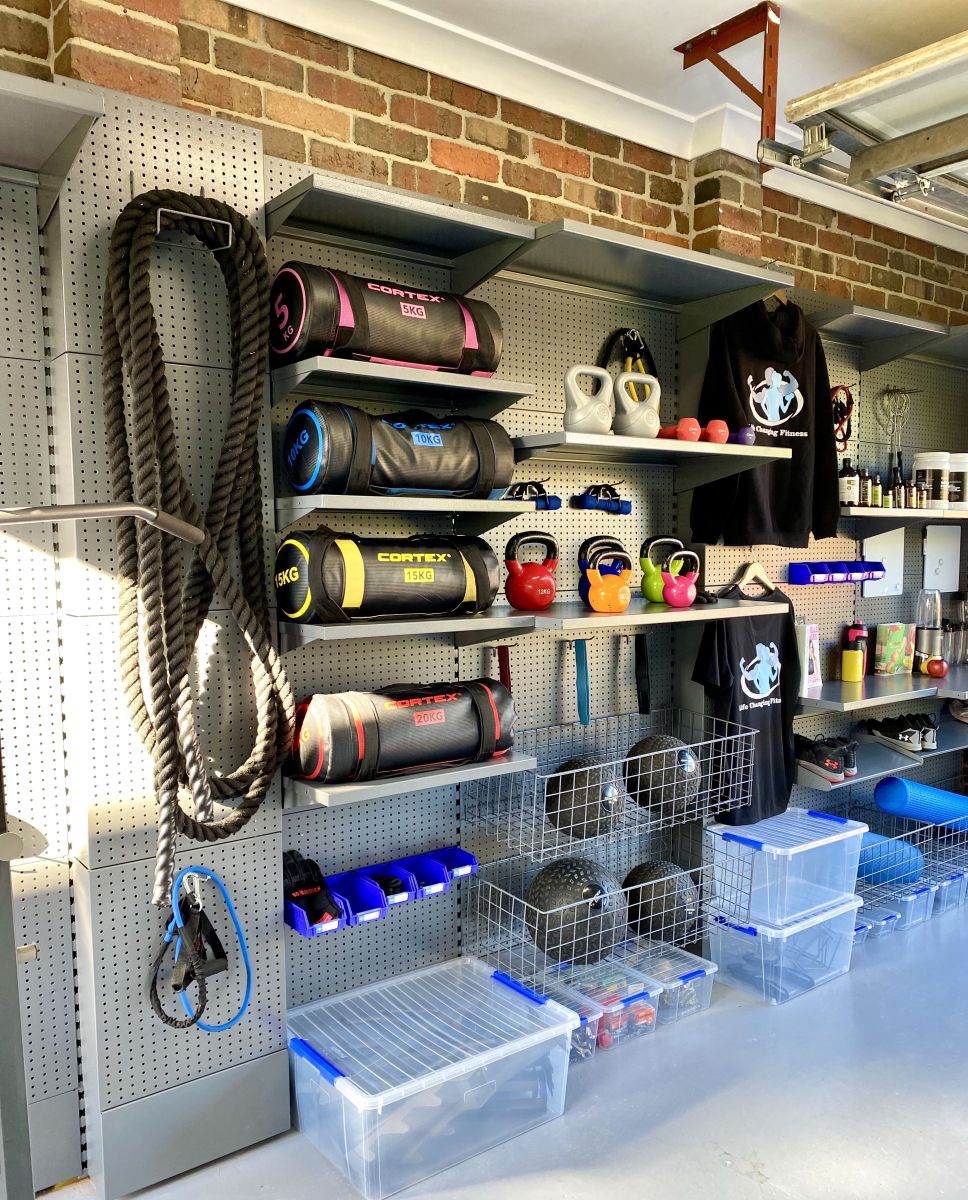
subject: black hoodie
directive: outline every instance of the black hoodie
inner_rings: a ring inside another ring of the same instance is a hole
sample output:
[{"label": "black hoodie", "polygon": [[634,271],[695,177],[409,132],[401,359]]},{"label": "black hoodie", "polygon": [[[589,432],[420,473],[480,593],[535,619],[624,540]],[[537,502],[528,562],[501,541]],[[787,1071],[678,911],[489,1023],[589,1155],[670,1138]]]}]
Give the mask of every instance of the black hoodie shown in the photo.
[{"label": "black hoodie", "polygon": [[798,306],[789,302],[770,313],[761,301],[718,322],[711,330],[710,353],[703,384],[698,415],[702,425],[713,419],[725,420],[732,431],[751,424],[756,430],[756,445],[792,449],[792,459],[766,464],[695,489],[691,517],[694,541],[710,544],[722,538],[726,545],[769,544],[794,547],[806,547],[811,530],[817,539],[835,535],[839,512],[837,466],[827,366],[821,340]]}]

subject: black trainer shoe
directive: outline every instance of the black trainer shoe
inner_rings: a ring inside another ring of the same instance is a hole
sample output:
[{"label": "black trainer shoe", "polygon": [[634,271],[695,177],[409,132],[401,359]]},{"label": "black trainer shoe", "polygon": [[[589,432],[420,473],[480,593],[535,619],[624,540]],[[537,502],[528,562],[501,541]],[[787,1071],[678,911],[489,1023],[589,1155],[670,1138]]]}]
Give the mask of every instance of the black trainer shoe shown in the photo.
[{"label": "black trainer shoe", "polygon": [[912,724],[911,720],[906,717],[899,717],[880,720],[870,720],[866,723],[868,731],[874,738],[894,747],[916,752],[921,750],[922,746],[921,729]]},{"label": "black trainer shoe", "polygon": [[795,753],[798,764],[807,770],[832,783],[843,782],[845,777],[843,752],[841,748],[832,744],[830,740],[822,737],[815,739],[795,735]]},{"label": "black trainer shoe", "polygon": [[925,713],[907,715],[905,719],[918,729],[921,735],[921,750],[937,750],[938,725],[939,721],[937,715]]},{"label": "black trainer shoe", "polygon": [[844,774],[845,778],[853,778],[858,774],[857,757],[857,742],[847,737],[836,737],[827,739],[831,746],[835,747],[841,752],[843,759]]}]

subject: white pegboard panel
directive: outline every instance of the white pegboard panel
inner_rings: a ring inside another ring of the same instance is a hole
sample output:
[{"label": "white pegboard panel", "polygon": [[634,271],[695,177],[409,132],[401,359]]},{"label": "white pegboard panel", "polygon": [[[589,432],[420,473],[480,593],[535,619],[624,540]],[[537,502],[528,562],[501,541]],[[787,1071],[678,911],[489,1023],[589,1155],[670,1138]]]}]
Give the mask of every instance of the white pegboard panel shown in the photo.
[{"label": "white pegboard panel", "polygon": [[[54,442],[58,499],[63,502],[82,503],[111,500],[111,486],[102,401],[99,357],[69,353],[56,358],[51,369],[54,416]],[[167,363],[167,377],[177,433],[180,462],[195,496],[205,508],[222,440],[235,417],[229,370]],[[117,607],[115,524],[109,521],[87,521],[61,527],[60,536],[63,608],[70,614],[111,614]],[[260,427],[259,456],[263,490],[263,523],[268,532],[273,528],[271,457],[268,412]],[[267,580],[271,577],[273,549],[270,533],[264,538]],[[228,565],[237,573],[237,556],[234,550]],[[216,598],[215,606],[225,608],[222,598]],[[182,300],[190,308],[189,296]]]},{"label": "white pegboard panel", "polygon": [[[149,903],[152,868],[150,862],[135,862],[90,872],[78,867],[77,903],[84,908],[79,917],[80,952],[94,955],[99,1084],[102,1107],[108,1109],[272,1052],[284,1047],[285,973],[280,907],[282,890],[280,837],[238,839],[177,854],[176,871],[193,864],[211,867],[226,883],[244,929],[253,967],[254,979],[251,1006],[242,1021],[230,1030],[213,1035],[169,1029],[156,1018],[145,1000],[145,977],[163,932],[165,913]],[[209,1007],[204,1018],[211,1023],[225,1022],[237,1009],[243,995],[244,975],[228,917],[212,886],[203,883],[203,902],[229,954],[230,971],[209,980]]]},{"label": "white pegboard panel", "polygon": [[860,433],[863,441],[882,443],[886,459],[890,435],[877,420],[877,400],[887,387],[908,390],[910,397],[909,415],[901,436],[901,444],[905,451],[905,470],[910,471],[912,450],[935,450],[968,451],[968,421],[965,417],[965,406],[968,401],[968,382],[963,371],[914,358],[903,358],[891,362],[864,374],[864,394],[867,401],[862,416]]},{"label": "white pegboard panel", "polygon": [[[262,228],[261,135],[254,129],[124,94],[98,90],[105,100],[105,115],[96,123],[83,144],[62,192],[53,224],[52,243],[57,249],[49,274],[52,357],[69,350],[98,355],[100,351],[101,298],[112,224],[126,203],[136,195],[153,188],[170,188],[224,200]],[[208,255],[164,246],[156,256],[161,268],[153,294],[166,351],[174,360],[217,366],[225,361],[225,338],[217,335],[225,310],[216,269]],[[191,294],[191,304],[185,304],[185,287]]]},{"label": "white pegboard panel", "polygon": [[58,654],[58,631],[53,617],[16,618],[4,616],[0,628],[4,636],[5,652],[0,661],[0,693],[5,698],[0,708],[0,746],[2,750],[3,779],[8,819],[14,829],[17,817],[40,830],[48,841],[48,854],[59,855],[67,853],[67,811],[64,787],[60,706],[57,701],[60,689]]},{"label": "white pegboard panel", "polygon": [[40,282],[40,253],[37,223],[37,188],[0,180],[0,311],[5,316],[0,325],[0,357],[41,361],[43,350],[43,327]]},{"label": "white pegboard panel", "polygon": [[37,958],[18,965],[28,1099],[31,1103],[77,1089],[77,1050],[72,953],[72,917],[67,863],[44,858],[18,860],[10,869],[17,945],[37,945]]},{"label": "white pegboard panel", "polygon": [[[72,851],[78,861],[93,869],[154,857],[156,808],[150,760],[134,729],[121,691],[117,618],[65,616],[62,623],[64,682],[64,728]],[[206,622],[200,641],[200,659],[205,665],[205,685],[194,689],[199,700],[196,714],[203,746],[211,763],[232,769],[244,760],[250,750],[255,727],[254,701],[248,680],[238,674],[245,669],[241,636],[225,616],[213,616]],[[280,787],[277,779],[261,809],[245,829],[250,838],[274,832],[279,829]],[[195,843],[180,837],[179,848],[187,852]]]},{"label": "white pegboard panel", "polygon": [[[0,445],[0,507],[10,507],[43,505],[51,503],[50,456],[50,437],[43,366],[37,362],[0,357],[0,421],[4,430]],[[50,526],[41,524],[0,533],[0,587],[5,598],[5,611],[9,614],[52,613],[55,607],[54,581],[53,534]],[[9,309],[0,304],[0,312],[6,320]],[[0,337],[4,323],[0,319]]]}]

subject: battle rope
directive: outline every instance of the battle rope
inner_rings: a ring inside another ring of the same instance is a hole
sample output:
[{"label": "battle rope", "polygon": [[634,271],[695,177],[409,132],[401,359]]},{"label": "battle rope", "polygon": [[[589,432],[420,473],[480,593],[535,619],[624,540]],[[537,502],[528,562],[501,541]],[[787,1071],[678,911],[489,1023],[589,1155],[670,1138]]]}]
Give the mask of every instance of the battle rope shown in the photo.
[{"label": "battle rope", "polygon": [[[253,817],[291,743],[295,708],[290,684],[271,641],[262,528],[260,473],[257,448],[267,356],[268,268],[260,236],[250,223],[228,205],[212,199],[159,190],[140,195],[125,207],[112,232],[102,331],[102,385],[114,500],[138,502],[179,516],[206,533],[187,571],[182,544],[148,525],[126,518],[117,523],[122,686],[135,727],[152,757],[159,812],[153,903],[163,907],[170,903],[176,833],[209,842],[232,836]],[[189,233],[214,252],[225,281],[230,306],[232,414],[204,514],[181,470],[161,344],[150,296],[148,267],[163,208],[166,227]],[[248,646],[258,723],[253,746],[245,762],[228,772],[208,771],[196,731],[189,669],[195,646],[216,590],[223,597]],[[179,787],[188,785],[196,815],[187,813],[179,801]],[[232,577],[226,559],[237,543],[241,579]],[[214,818],[214,800],[237,802],[226,816]],[[226,224],[232,229],[231,244],[226,247]],[[126,372],[131,401],[123,394]]]}]

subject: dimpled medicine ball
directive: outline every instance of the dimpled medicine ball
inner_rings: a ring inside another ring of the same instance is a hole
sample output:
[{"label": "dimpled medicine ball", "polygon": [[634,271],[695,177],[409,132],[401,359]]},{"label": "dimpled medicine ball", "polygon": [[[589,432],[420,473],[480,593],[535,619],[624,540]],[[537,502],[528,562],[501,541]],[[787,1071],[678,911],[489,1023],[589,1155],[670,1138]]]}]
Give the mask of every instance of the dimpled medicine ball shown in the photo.
[{"label": "dimpled medicine ball", "polygon": [[547,781],[545,793],[545,812],[550,823],[567,836],[577,839],[588,839],[606,834],[617,826],[624,810],[626,794],[614,764],[605,764],[601,756],[587,755],[566,760]]},{"label": "dimpled medicine ball", "polygon": [[698,796],[701,782],[701,771],[697,754],[681,740],[670,735],[652,734],[638,741],[629,750],[624,769],[625,782],[628,792],[640,806],[656,810],[654,815],[660,819],[681,818]]},{"label": "dimpled medicine ball", "polygon": [[537,946],[556,962],[594,963],[607,956],[624,935],[627,923],[626,899],[616,878],[597,863],[583,858],[568,858],[555,861],[541,868],[531,882],[526,895],[526,923]]},{"label": "dimpled medicine ball", "polygon": [[622,886],[627,890],[629,924],[638,935],[662,941],[679,941],[692,939],[698,934],[700,914],[700,890],[689,874],[670,861],[655,860],[638,864],[627,875]]}]

